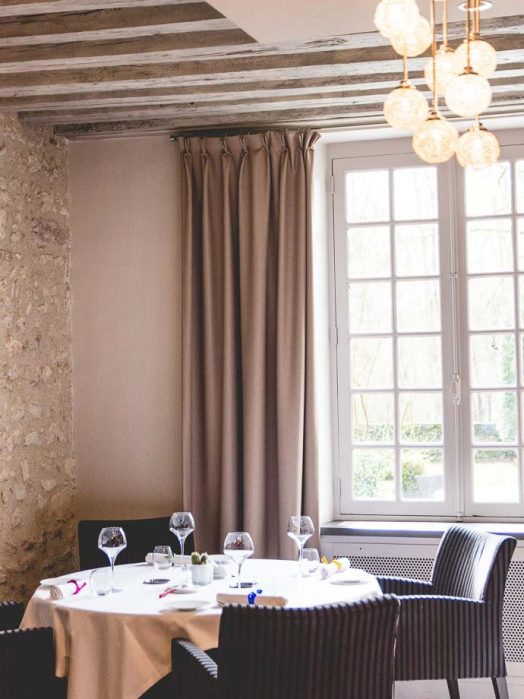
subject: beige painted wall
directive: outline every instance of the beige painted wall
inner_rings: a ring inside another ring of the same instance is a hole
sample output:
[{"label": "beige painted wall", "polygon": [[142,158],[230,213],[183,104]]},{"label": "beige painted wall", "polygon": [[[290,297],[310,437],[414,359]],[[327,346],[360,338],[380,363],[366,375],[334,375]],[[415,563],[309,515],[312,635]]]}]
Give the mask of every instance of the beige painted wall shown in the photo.
[{"label": "beige painted wall", "polygon": [[71,267],[73,352],[74,440],[78,480],[79,517],[135,517],[169,513],[181,506],[182,496],[180,434],[181,423],[180,330],[180,239],[176,224],[179,208],[174,146],[166,135],[148,137],[76,141],[69,144],[71,207],[72,253]]}]

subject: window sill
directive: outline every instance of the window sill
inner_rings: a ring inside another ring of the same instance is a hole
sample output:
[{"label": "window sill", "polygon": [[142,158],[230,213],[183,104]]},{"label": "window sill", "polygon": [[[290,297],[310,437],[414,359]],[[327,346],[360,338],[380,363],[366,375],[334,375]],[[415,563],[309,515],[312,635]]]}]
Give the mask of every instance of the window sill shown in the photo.
[{"label": "window sill", "polygon": [[[366,537],[399,537],[422,538],[439,538],[454,523],[448,522],[406,521],[332,521],[321,524],[320,536],[338,537],[355,537],[359,536]],[[511,535],[519,540],[524,540],[524,523],[505,522],[507,523],[493,522],[472,523],[464,522],[465,525],[481,530],[497,534]]]}]

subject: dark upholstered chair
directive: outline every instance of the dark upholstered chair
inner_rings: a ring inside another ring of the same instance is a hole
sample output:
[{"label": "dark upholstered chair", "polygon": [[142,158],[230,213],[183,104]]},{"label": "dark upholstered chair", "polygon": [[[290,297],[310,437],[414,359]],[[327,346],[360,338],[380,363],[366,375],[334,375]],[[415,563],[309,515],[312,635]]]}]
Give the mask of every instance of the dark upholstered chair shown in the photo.
[{"label": "dark upholstered chair", "polygon": [[[107,556],[98,549],[98,537],[101,529],[106,526],[119,526],[124,529],[127,540],[127,547],[118,555],[117,564],[143,562],[147,553],[152,552],[155,545],[170,545],[174,553],[179,553],[180,549],[177,537],[170,532],[169,527],[170,517],[160,517],[156,518],[127,520],[83,520],[78,523],[78,534],[80,569],[88,569],[107,566],[108,562]],[[193,549],[193,534],[186,538],[185,551],[191,553]]]},{"label": "dark upholstered chair", "polygon": [[50,628],[18,629],[23,614],[23,606],[15,602],[2,602],[0,608],[0,699],[65,699],[67,686],[66,681],[55,677],[55,658],[53,636],[53,630]]},{"label": "dark upholstered chair", "polygon": [[504,591],[509,565],[516,543],[512,537],[488,534],[466,526],[455,525],[450,527],[442,538],[434,563],[431,582],[398,578],[378,577],[383,592],[398,594],[401,604],[395,678],[399,680],[421,680],[446,679],[451,699],[460,699],[458,678],[492,678],[496,699],[507,699],[506,672],[502,634],[502,615]]},{"label": "dark upholstered chair", "polygon": [[230,606],[224,608],[220,625],[218,656],[218,664],[207,654],[188,641],[177,639],[173,641],[172,666],[177,699],[392,699],[394,690],[394,656],[399,603],[393,595],[348,605],[334,605],[304,609],[294,609]]}]

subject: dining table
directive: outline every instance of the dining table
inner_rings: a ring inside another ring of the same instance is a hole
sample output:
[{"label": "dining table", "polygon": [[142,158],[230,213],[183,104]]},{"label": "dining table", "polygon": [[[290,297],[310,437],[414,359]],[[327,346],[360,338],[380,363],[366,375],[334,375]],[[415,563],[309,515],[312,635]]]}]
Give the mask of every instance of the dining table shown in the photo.
[{"label": "dining table", "polygon": [[[285,598],[287,607],[300,607],[353,602],[382,595],[376,577],[362,571],[351,570],[322,579],[319,570],[308,578],[297,575],[297,561],[251,559],[243,565],[242,580],[256,583],[252,589],[231,589],[234,582],[230,577],[215,580],[209,585],[196,587],[190,592],[161,595],[172,587],[178,573],[175,568],[158,571],[145,563],[115,566],[115,592],[104,596],[97,596],[89,587],[90,571],[80,571],[40,585],[28,603],[21,627],[52,627],[54,631],[56,658],[56,676],[67,677],[68,699],[136,699],[171,671],[171,642],[173,638],[187,638],[205,651],[217,646],[221,611],[216,599],[218,593],[239,593],[246,596],[254,589],[265,595],[277,595]],[[50,596],[51,584],[72,580],[88,583],[78,594],[55,600]],[[170,583],[152,584],[148,581],[159,578],[169,579]]]}]

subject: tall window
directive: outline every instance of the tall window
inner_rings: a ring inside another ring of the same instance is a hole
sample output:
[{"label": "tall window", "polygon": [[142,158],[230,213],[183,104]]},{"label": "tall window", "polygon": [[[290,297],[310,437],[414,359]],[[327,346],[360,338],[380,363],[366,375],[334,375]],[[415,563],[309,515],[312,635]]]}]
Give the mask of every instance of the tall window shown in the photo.
[{"label": "tall window", "polygon": [[453,165],[437,167],[425,165],[410,155],[334,159],[334,254],[336,302],[337,425],[340,489],[339,514],[466,515],[524,515],[522,466],[524,447],[524,150],[512,149],[513,155],[489,170],[464,172]]}]

